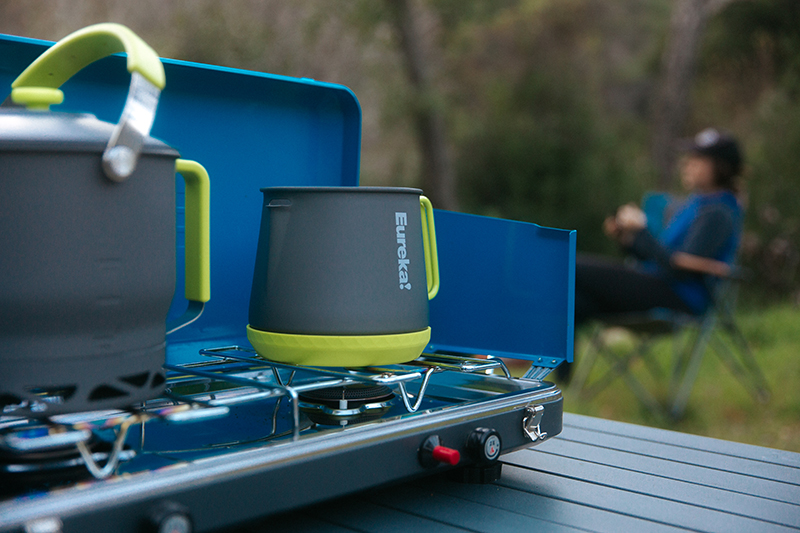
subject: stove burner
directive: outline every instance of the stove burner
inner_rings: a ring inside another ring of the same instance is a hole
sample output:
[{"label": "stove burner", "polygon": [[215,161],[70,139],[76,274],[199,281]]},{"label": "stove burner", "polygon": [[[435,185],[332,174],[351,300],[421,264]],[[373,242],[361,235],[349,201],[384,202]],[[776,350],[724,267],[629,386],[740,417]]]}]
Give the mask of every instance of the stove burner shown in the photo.
[{"label": "stove burner", "polygon": [[388,410],[395,395],[390,388],[384,385],[376,384],[357,383],[348,385],[306,391],[299,394],[300,407],[316,424],[345,426],[353,422],[361,422],[374,419],[380,416]]},{"label": "stove burner", "polygon": [[[49,449],[36,449],[27,451],[15,450],[0,446],[0,485],[9,488],[14,487],[31,489],[87,479],[92,477],[77,447],[73,444]],[[85,443],[94,460],[100,462],[107,461],[112,451],[113,443],[102,440],[93,435]],[[134,453],[130,449],[122,451],[120,461],[130,459]]]},{"label": "stove burner", "polygon": [[338,408],[343,400],[353,407],[367,403],[384,401],[393,397],[394,395],[390,388],[384,385],[360,384],[349,385],[312,390],[304,392],[299,395],[300,399],[312,403],[320,403]]}]

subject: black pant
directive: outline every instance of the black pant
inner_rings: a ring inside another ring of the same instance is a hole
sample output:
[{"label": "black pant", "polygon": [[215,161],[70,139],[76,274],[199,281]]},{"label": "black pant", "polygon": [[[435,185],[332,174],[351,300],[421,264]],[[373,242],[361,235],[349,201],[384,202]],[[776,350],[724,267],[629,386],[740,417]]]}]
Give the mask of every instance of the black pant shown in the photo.
[{"label": "black pant", "polygon": [[665,277],[643,271],[605,257],[580,254],[576,260],[575,301],[575,320],[577,324],[612,313],[641,312],[660,307],[691,313],[691,309],[671,288],[668,281]]},{"label": "black pant", "polygon": [[[578,326],[594,318],[601,318],[606,314],[643,312],[655,308],[666,308],[689,313],[693,312],[688,306],[671,288],[667,279],[605,257],[580,254],[576,259],[575,300],[575,322]],[[569,381],[572,365],[564,363],[557,368],[557,375],[563,381]]]}]

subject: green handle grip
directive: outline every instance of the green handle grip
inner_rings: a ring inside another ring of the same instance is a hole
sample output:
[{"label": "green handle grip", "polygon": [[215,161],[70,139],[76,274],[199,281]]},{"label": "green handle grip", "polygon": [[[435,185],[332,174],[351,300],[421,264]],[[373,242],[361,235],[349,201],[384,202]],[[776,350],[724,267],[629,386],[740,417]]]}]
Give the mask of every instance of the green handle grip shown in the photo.
[{"label": "green handle grip", "polygon": [[433,208],[431,203],[428,198],[424,196],[420,196],[421,219],[422,221],[423,243],[428,293],[428,300],[433,299],[438,293],[440,281],[439,274],[438,253],[437,251]]},{"label": "green handle grip", "polygon": [[200,302],[207,302],[210,298],[210,184],[208,175],[203,166],[196,162],[179,158],[176,162],[176,171],[182,175],[186,185],[185,226],[185,295],[187,299]]},{"label": "green handle grip", "polygon": [[130,73],[137,72],[158,88],[163,89],[165,85],[165,75],[163,65],[155,51],[127,27],[114,23],[101,23],[84,28],[65,37],[47,50],[22,72],[12,84],[13,89],[36,87],[57,89],[80,70],[97,60],[116,53],[127,52],[127,69]]}]

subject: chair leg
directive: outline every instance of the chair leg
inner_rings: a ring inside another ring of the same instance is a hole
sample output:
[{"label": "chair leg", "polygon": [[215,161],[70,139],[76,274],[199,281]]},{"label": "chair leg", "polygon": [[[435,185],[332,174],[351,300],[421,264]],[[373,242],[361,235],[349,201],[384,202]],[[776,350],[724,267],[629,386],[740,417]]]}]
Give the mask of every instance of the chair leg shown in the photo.
[{"label": "chair leg", "polygon": [[664,372],[662,368],[654,357],[651,357],[652,352],[653,338],[650,336],[646,336],[641,342],[638,352],[643,362],[654,379],[658,381],[662,378]]},{"label": "chair leg", "polygon": [[[603,329],[598,326],[591,337],[585,353],[587,357],[581,363],[572,383],[578,393],[583,397],[588,399],[596,396],[618,377],[622,377],[639,401],[655,415],[665,419],[667,418],[665,410],[659,401],[628,371],[632,360],[638,356],[643,356],[642,350],[649,351],[649,346],[646,341],[641,344],[624,356],[619,356],[605,349],[600,338]],[[603,375],[587,386],[588,376],[597,359],[602,354],[609,362],[611,366]],[[651,373],[660,374],[661,368],[654,369],[650,367]]]},{"label": "chair leg", "polygon": [[738,348],[739,360],[737,360],[736,355],[718,336],[712,338],[714,350],[744,387],[748,389],[755,399],[763,403],[768,402],[770,395],[770,389],[765,377],[750,349],[742,333],[734,323],[728,321],[724,325],[734,345]]},{"label": "chair leg", "polygon": [[589,375],[597,359],[599,351],[598,345],[600,334],[602,330],[599,326],[595,326],[590,337],[586,347],[578,361],[577,368],[570,384],[570,389],[580,394],[585,385]]},{"label": "chair leg", "polygon": [[625,373],[623,377],[628,386],[643,405],[645,405],[651,413],[663,419],[667,419],[666,411],[657,398],[650,393],[631,373]]},{"label": "chair leg", "polygon": [[601,377],[597,379],[589,386],[583,390],[583,396],[587,398],[592,398],[597,395],[609,385],[611,384],[616,377],[625,375],[631,361],[637,353],[633,351],[626,356],[619,356],[604,351],[599,353],[605,354],[606,359],[610,362],[611,366]]},{"label": "chair leg", "polygon": [[685,335],[685,340],[678,338],[680,334],[680,330],[673,332],[673,362],[668,391],[669,397],[674,398],[682,377],[685,372],[693,351],[693,347],[697,342],[701,329],[694,327],[685,329],[692,330]]},{"label": "chair leg", "polygon": [[671,415],[674,419],[678,419],[682,417],[684,413],[695,381],[697,377],[705,350],[712,334],[716,320],[712,317],[708,317],[701,325],[700,329],[692,347],[688,361],[685,367],[685,371],[681,370],[683,374],[672,401]]}]

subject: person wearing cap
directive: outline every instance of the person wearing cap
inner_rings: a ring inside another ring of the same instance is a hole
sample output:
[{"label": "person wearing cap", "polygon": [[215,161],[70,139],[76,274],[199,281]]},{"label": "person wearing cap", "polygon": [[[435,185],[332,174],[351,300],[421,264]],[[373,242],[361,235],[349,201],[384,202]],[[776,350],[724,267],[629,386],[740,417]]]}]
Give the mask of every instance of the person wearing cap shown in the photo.
[{"label": "person wearing cap", "polygon": [[630,204],[620,207],[615,216],[609,217],[604,223],[604,231],[641,262],[633,266],[594,256],[579,256],[576,263],[576,322],[580,323],[606,313],[638,312],[656,308],[666,308],[696,314],[703,313],[712,300],[708,282],[710,278],[728,276],[738,248],[742,228],[743,212],[736,194],[736,179],[742,168],[742,157],[736,140],[731,136],[713,129],[706,129],[697,134],[685,149],[680,175],[682,185],[691,194],[676,208],[657,238],[648,229],[646,216],[637,206]]},{"label": "person wearing cap", "polygon": [[[664,308],[692,314],[702,314],[710,304],[713,280],[730,275],[742,232],[743,211],[737,197],[736,180],[742,169],[742,157],[736,140],[729,135],[710,128],[700,132],[684,146],[685,153],[681,163],[680,181],[690,195],[677,207],[657,237],[649,230],[645,213],[635,204],[626,204],[602,223],[605,233],[620,244],[625,251],[639,260],[635,265],[599,256],[579,254],[576,259],[575,298],[575,321],[578,325],[609,314],[642,312],[657,308]],[[556,371],[561,380],[569,381],[572,365],[562,363]]]}]

